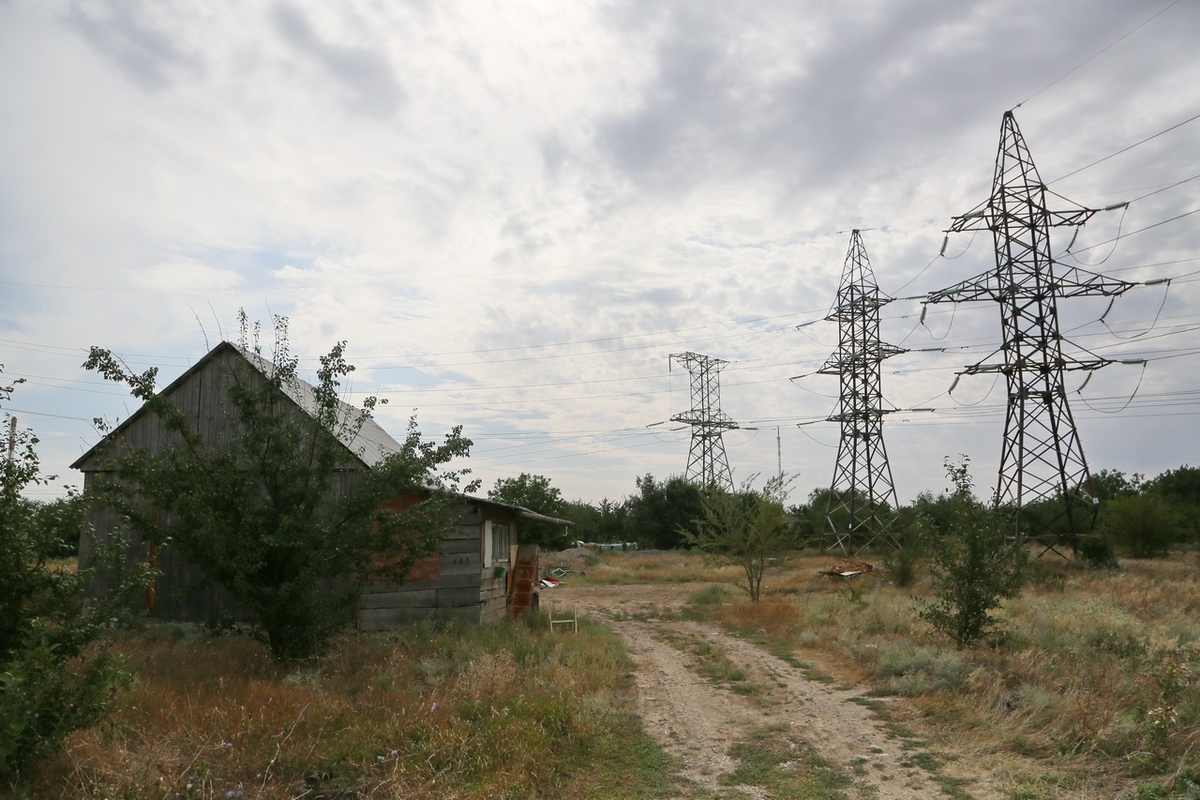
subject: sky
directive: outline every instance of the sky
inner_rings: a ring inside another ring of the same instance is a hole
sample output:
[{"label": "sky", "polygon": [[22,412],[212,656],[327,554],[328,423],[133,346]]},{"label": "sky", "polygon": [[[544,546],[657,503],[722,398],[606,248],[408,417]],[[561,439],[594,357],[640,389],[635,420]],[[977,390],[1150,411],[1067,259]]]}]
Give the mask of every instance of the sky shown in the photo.
[{"label": "sky", "polygon": [[722,437],[736,483],[787,472],[795,503],[831,481],[837,453],[837,376],[814,375],[838,340],[831,312],[852,228],[860,230],[882,293],[882,339],[908,351],[883,362],[884,439],[900,501],[947,487],[943,460],[967,455],[978,487],[994,486],[1003,432],[1005,386],[991,375],[955,376],[1000,346],[999,309],[987,302],[922,306],[921,297],[993,267],[991,236],[943,231],[989,196],[1002,115],[1013,108],[1038,170],[1062,207],[1130,205],[1097,214],[1082,230],[1055,229],[1050,242],[1062,268],[1078,266],[1142,284],[1116,300],[1088,297],[1059,300],[1064,350],[1114,359],[1104,370],[1067,375],[1069,398],[1089,467],[1150,475],[1200,461],[1200,213],[1200,173],[1200,4],[1193,0],[1036,0],[536,2],[349,0],[340,3],[191,0],[0,0],[0,359],[6,379],[25,378],[4,409],[36,432],[44,470],[59,478],[28,493],[45,499],[82,480],[68,465],[100,439],[92,420],[121,420],[138,407],[125,391],[81,369],[89,346],[103,346],[168,383],[222,339],[237,340],[239,308],[266,328],[282,314],[303,375],[340,339],[356,369],[346,399],[387,398],[375,416],[399,439],[414,412],[423,434],[437,439],[457,424],[474,443],[468,465],[485,488],[524,472],[547,476],[568,500],[618,500],[636,491],[635,477],[684,473],[691,431],[669,419],[691,408],[688,374],[669,355],[691,351],[721,360],[720,409],[741,426]]}]

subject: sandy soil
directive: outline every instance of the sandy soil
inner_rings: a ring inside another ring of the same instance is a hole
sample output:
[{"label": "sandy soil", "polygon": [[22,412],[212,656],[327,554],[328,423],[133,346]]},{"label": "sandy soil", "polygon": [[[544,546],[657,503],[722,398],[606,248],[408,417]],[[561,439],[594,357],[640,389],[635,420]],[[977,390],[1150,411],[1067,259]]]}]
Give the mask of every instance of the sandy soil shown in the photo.
[{"label": "sandy soil", "polygon": [[[868,708],[852,699],[862,697],[864,687],[808,679],[805,672],[756,645],[711,625],[668,618],[681,609],[689,595],[705,584],[597,587],[561,587],[543,593],[543,601],[563,611],[571,607],[605,624],[623,638],[637,664],[637,704],[648,733],[683,764],[683,777],[708,790],[729,789],[718,780],[737,766],[727,752],[733,744],[749,740],[754,729],[783,726],[830,762],[845,768],[856,782],[849,795],[887,800],[916,800],[948,797],[931,776],[916,764],[901,740],[889,737],[885,724]],[[687,652],[700,642],[721,650],[760,690],[753,694],[740,693],[703,675],[699,660]],[[1002,796],[982,774],[973,774],[968,759],[955,759],[940,768],[943,775],[967,779],[964,789],[976,800],[1001,800]],[[828,674],[837,674],[836,665],[813,663],[806,653],[805,663]],[[750,796],[767,797],[761,788],[741,787]]]}]

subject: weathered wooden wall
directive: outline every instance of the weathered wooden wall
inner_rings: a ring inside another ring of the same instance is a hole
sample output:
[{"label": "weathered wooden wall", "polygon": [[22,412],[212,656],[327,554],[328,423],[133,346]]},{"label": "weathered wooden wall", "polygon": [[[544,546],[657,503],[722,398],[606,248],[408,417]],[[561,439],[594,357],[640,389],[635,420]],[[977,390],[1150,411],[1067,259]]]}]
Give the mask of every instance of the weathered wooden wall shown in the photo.
[{"label": "weathered wooden wall", "polygon": [[[358,627],[363,630],[385,630],[402,621],[432,618],[480,622],[502,617],[507,606],[507,582],[503,573],[497,577],[495,564],[483,564],[485,523],[495,519],[515,530],[515,518],[502,508],[466,502],[456,510],[456,528],[443,541],[436,556],[419,563],[407,582],[369,581],[363,589],[358,608]],[[262,381],[263,377],[248,367],[234,349],[218,349],[192,373],[169,388],[167,396],[192,423],[203,440],[219,448],[238,435],[236,419],[228,407],[228,392],[236,380]],[[228,620],[235,609],[227,592],[202,586],[202,572],[169,547],[156,552],[159,575],[153,591],[153,606],[148,608],[149,597],[138,599],[134,609],[158,619],[218,624]],[[179,444],[178,435],[169,433],[153,414],[145,413],[131,417],[111,434],[112,443],[155,453]],[[85,489],[109,477],[104,464],[106,452],[98,448],[73,465],[84,472]],[[353,485],[362,464],[348,452],[345,466],[331,477],[331,495],[338,498]],[[88,521],[97,534],[114,531],[120,521],[111,509],[95,507],[88,511]],[[138,540],[129,549],[129,559],[147,559],[148,549]],[[102,590],[112,584],[112,575],[99,574],[94,587]],[[81,564],[90,556],[89,543],[81,539]]]},{"label": "weathered wooden wall", "polygon": [[[129,611],[165,621],[194,621],[216,626],[229,620],[232,604],[230,596],[222,589],[204,586],[201,570],[186,561],[180,553],[169,547],[162,547],[152,553],[159,572],[151,588],[131,601]],[[119,529],[120,519],[111,508],[92,506],[87,513],[88,523],[98,536],[106,536]],[[89,592],[101,593],[111,589],[115,580],[113,573],[101,568],[93,576]],[[134,536],[126,555],[127,562],[142,561],[151,557],[151,549]],[[79,563],[86,566],[94,554],[91,538],[85,535],[80,540]],[[84,483],[85,491],[91,488],[102,473],[87,472]]]},{"label": "weathered wooden wall", "polygon": [[[428,619],[486,622],[503,616],[507,603],[507,583],[505,573],[496,576],[496,565],[483,563],[485,522],[500,516],[479,506],[467,504],[458,509],[458,523],[454,532],[442,542],[436,560],[436,570],[415,570],[409,580],[400,584],[384,581],[371,581],[366,585],[360,598],[358,620],[360,630],[384,630],[404,621]],[[504,515],[502,522],[511,526],[514,522]]]},{"label": "weathered wooden wall", "polygon": [[[216,447],[222,447],[234,436],[238,435],[236,419],[228,408],[228,392],[238,379],[260,385],[264,378],[246,365],[235,351],[227,349],[216,354],[187,379],[169,391],[167,397],[193,424],[202,439]],[[170,547],[163,547],[155,555],[159,573],[150,593],[133,601],[129,610],[166,621],[192,621],[215,625],[228,621],[234,609],[231,597],[222,589],[202,586],[203,573]],[[152,455],[180,444],[179,435],[166,430],[155,414],[143,413],[118,426],[112,435],[112,443],[118,448],[141,449]],[[108,451],[100,450],[74,465],[84,472],[84,491],[94,487],[97,481],[111,479],[105,469]],[[94,504],[87,511],[87,522],[97,534],[105,535],[117,529],[120,521],[112,510]],[[341,497],[356,479],[356,463],[349,456],[345,465],[330,478],[331,497]],[[94,576],[90,590],[97,593],[111,589],[114,575],[99,569]],[[149,558],[149,548],[135,535],[127,556],[130,560]],[[93,547],[84,535],[80,542],[80,565],[87,564]],[[286,402],[282,405],[289,413],[304,413]]]}]

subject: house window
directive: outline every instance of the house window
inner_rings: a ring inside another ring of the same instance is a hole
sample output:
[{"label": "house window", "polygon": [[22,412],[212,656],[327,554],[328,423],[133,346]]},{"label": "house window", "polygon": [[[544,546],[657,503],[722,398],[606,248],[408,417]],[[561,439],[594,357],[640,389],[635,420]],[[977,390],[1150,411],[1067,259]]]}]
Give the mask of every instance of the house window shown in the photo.
[{"label": "house window", "polygon": [[491,550],[494,562],[508,562],[510,558],[511,531],[510,526],[492,523],[491,528]]}]

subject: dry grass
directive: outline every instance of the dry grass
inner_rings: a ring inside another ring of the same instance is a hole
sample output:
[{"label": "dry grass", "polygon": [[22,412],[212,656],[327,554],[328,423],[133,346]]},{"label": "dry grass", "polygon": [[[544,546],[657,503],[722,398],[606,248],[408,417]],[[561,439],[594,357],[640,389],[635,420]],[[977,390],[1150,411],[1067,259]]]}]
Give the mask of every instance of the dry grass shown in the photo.
[{"label": "dry grass", "polygon": [[[645,736],[628,702],[630,663],[619,643],[603,629],[584,624],[580,636],[558,636],[512,621],[495,626],[448,628],[411,627],[387,636],[346,637],[321,659],[281,666],[260,644],[240,637],[208,638],[190,629],[156,629],[121,640],[134,684],[109,724],[70,737],[66,751],[11,792],[29,798],[186,798],[327,796],[464,798],[676,796],[670,763]],[[1049,559],[1038,562],[1023,596],[1002,609],[1008,636],[992,645],[959,652],[916,617],[925,585],[897,589],[882,571],[844,583],[818,575],[834,558],[807,552],[766,577],[764,600],[753,604],[736,588],[715,587],[695,593],[690,613],[720,621],[827,668],[843,680],[865,681],[874,693],[900,695],[934,740],[947,741],[1000,778],[1014,800],[1115,798],[1139,785],[1151,798],[1153,782],[1183,787],[1200,759],[1200,575],[1193,555],[1125,563],[1119,572],[1080,570]],[[688,554],[632,555],[609,554],[572,583],[735,582],[739,573]]]},{"label": "dry grass", "polygon": [[633,553],[613,552],[605,554],[594,563],[583,566],[570,577],[571,585],[628,585],[661,583],[714,582],[734,584],[743,579],[742,571],[738,567],[719,564],[701,555],[678,552],[654,553]]},{"label": "dry grass", "polygon": [[643,735],[626,696],[631,665],[620,643],[603,629],[585,625],[578,636],[554,635],[528,624],[509,621],[499,625],[450,628],[411,627],[388,636],[344,637],[327,655],[298,665],[274,662],[265,646],[242,637],[209,638],[185,629],[126,637],[120,644],[135,680],[120,709],[106,725],[70,737],[66,751],[14,790],[21,796],[35,798],[205,798],[326,796],[497,798],[621,796],[657,796],[671,786],[666,758]]},{"label": "dry grass", "polygon": [[842,678],[867,680],[877,694],[905,695],[938,732],[1008,776],[1014,798],[1116,797],[1115,789],[1150,779],[1182,787],[1200,760],[1200,575],[1193,556],[1180,554],[1170,559],[1125,562],[1121,571],[1088,571],[1051,558],[1038,561],[1022,598],[1008,602],[1001,613],[1007,633],[1000,641],[962,652],[930,630],[916,615],[926,586],[894,587],[884,571],[845,582],[818,575],[834,558],[809,552],[769,577],[763,602],[697,603],[694,612],[772,640],[777,647],[808,652],[826,663],[840,664]]}]

